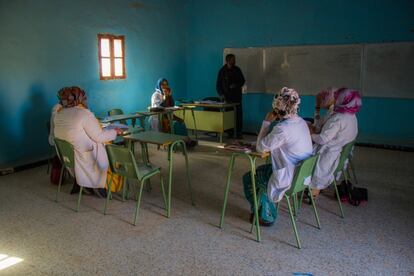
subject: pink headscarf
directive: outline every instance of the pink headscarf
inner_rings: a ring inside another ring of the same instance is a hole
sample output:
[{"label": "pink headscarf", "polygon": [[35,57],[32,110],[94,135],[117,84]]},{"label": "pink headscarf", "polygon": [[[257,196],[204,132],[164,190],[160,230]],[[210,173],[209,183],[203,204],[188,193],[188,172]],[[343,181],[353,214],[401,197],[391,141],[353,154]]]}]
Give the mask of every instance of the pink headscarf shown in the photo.
[{"label": "pink headscarf", "polygon": [[335,104],[334,111],[340,113],[348,113],[353,114],[357,113],[362,105],[362,102],[361,97],[359,91],[351,89],[345,88],[341,88],[335,92],[335,97],[336,101]]},{"label": "pink headscarf", "polygon": [[319,94],[321,98],[321,106],[326,106],[330,103],[332,103],[335,99],[335,91],[339,90],[338,89],[334,87],[330,87],[325,90],[322,90]]}]

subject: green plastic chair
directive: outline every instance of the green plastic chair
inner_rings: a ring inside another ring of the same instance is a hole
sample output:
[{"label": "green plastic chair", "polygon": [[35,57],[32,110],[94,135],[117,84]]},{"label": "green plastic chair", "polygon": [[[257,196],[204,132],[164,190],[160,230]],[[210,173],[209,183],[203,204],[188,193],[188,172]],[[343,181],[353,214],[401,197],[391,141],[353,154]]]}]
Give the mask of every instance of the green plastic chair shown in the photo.
[{"label": "green plastic chair", "polygon": [[345,168],[346,160],[350,158],[350,154],[354,146],[355,142],[356,141],[352,141],[344,146],[342,149],[338,165],[334,173],[334,178],[333,182],[336,195],[342,219],[343,217],[344,219],[344,215],[340,197],[338,191],[336,179],[336,175],[340,172],[342,172],[345,180],[347,183],[349,178],[350,180],[350,176]]},{"label": "green plastic chair", "polygon": [[[59,180],[58,189],[56,195],[55,201],[58,202],[59,192],[60,194],[61,185],[63,178],[64,172],[66,169],[69,173],[69,169],[75,170],[74,169],[74,150],[72,144],[66,141],[61,139],[55,138],[54,140],[57,153],[62,165],[61,173],[60,176]],[[83,187],[81,185],[80,188],[77,205],[76,210],[78,213],[81,199],[82,191]]]},{"label": "green plastic chair", "polygon": [[[139,181],[141,185],[139,190],[137,193],[137,201],[133,221],[133,225],[136,225],[143,188],[147,180],[149,180],[153,176],[160,174],[160,180],[161,186],[165,207],[167,210],[167,204],[161,171],[160,167],[153,167],[148,164],[138,164],[135,159],[132,151],[125,147],[111,144],[106,146],[106,150],[108,155],[109,161],[110,166],[113,174],[117,174],[122,176],[128,179],[135,179]],[[105,204],[104,210],[104,214],[107,214],[107,209],[111,195],[112,178],[109,180],[107,198]]]},{"label": "green plastic chair", "polygon": [[[311,195],[311,191],[309,185],[305,185],[305,180],[312,176],[316,163],[318,159],[319,155],[315,155],[303,161],[296,167],[295,172],[290,189],[285,193],[284,197],[287,203],[290,216],[298,248],[301,249],[300,239],[298,234],[296,225],[295,218],[298,215],[297,198],[298,193],[302,193],[307,189]],[[320,229],[320,223],[319,218],[313,198],[311,197],[312,206],[317,224],[318,229]],[[295,214],[294,213],[290,201],[292,197],[294,206]],[[255,220],[253,220],[252,227],[252,231],[253,229]],[[279,208],[280,202],[277,206],[277,211]]]}]

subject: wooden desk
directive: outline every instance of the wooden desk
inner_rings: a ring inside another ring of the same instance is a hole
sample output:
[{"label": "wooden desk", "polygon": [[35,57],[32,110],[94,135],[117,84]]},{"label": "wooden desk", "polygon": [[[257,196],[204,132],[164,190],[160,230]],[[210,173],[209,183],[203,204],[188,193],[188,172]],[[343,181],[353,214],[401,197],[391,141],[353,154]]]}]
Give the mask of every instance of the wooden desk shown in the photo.
[{"label": "wooden desk", "polygon": [[149,163],[148,150],[147,144],[154,144],[160,146],[168,146],[169,175],[168,188],[167,211],[167,217],[170,217],[171,211],[171,193],[173,170],[173,153],[174,149],[177,145],[181,145],[184,155],[185,159],[187,179],[189,187],[192,206],[194,202],[188,167],[188,157],[186,147],[184,140],[188,137],[153,131],[147,131],[145,132],[137,133],[125,136],[123,137],[128,141],[128,145],[131,149],[134,142],[140,142],[142,146],[143,152],[143,161],[148,164]]},{"label": "wooden desk", "polygon": [[[237,122],[236,109],[239,104],[237,103],[219,103],[215,104],[199,103],[193,103],[189,104],[181,104],[182,107],[192,110],[193,116],[193,122],[189,118],[185,118],[185,111],[176,111],[175,115],[185,121],[187,128],[192,129],[200,130],[210,132],[215,132],[219,134],[219,142],[222,143],[223,139],[223,132],[229,129],[234,129],[234,137],[238,136],[237,135]],[[197,108],[208,108],[217,109],[217,111],[193,110]],[[230,108],[233,110],[226,110],[229,109]]]},{"label": "wooden desk", "polygon": [[252,224],[251,234],[255,225],[256,231],[256,240],[260,243],[261,237],[259,220],[258,211],[258,206],[256,190],[256,161],[258,158],[262,159],[266,159],[271,156],[269,152],[259,153],[261,152],[254,152],[246,153],[229,149],[225,149],[223,145],[215,144],[217,143],[201,143],[200,145],[222,150],[231,154],[228,169],[227,180],[225,190],[224,199],[219,227],[223,228],[224,223],[224,219],[227,203],[231,180],[233,170],[234,170],[235,159],[238,157],[244,157],[248,159],[250,163],[250,167],[252,186],[253,191],[254,209],[254,220]]}]

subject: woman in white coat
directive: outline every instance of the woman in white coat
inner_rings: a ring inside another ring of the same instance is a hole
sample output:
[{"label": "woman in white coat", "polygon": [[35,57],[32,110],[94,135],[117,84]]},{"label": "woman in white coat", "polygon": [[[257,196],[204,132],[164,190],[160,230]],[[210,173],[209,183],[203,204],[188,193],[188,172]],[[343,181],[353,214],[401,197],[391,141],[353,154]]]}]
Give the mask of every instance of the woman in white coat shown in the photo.
[{"label": "woman in white coat", "polygon": [[358,91],[346,88],[341,88],[335,92],[335,103],[333,113],[324,124],[320,133],[319,134],[313,133],[312,135],[312,139],[315,144],[314,147],[314,151],[320,155],[319,159],[316,165],[311,184],[312,192],[313,196],[315,197],[319,194],[320,190],[328,187],[333,181],[334,176],[333,174],[338,164],[342,148],[345,145],[356,139],[358,132],[358,128],[357,119],[355,114],[359,111],[362,104],[361,98]]},{"label": "woman in white coat", "polygon": [[[256,169],[258,199],[263,200],[262,192],[267,192],[267,200],[274,202],[280,201],[285,193],[290,187],[294,175],[295,167],[298,163],[312,155],[312,143],[309,130],[305,121],[297,115],[300,99],[298,94],[294,89],[283,87],[278,95],[275,95],[273,103],[273,111],[269,112],[263,122],[257,141],[256,150],[260,152],[270,152],[271,156],[272,164],[260,166]],[[250,172],[243,177],[245,195],[251,205],[251,210],[253,210],[252,188],[250,177]],[[272,224],[275,218],[266,218],[260,215],[267,213],[259,211],[260,221],[262,225]],[[269,128],[271,123],[278,119],[280,121],[270,130]]]},{"label": "woman in white coat", "polygon": [[[329,118],[333,113],[334,106],[335,102],[335,96],[334,92],[338,90],[338,89],[334,87],[330,87],[325,90],[323,90],[317,94],[316,99],[316,103],[314,116],[313,131],[315,133],[320,133],[322,128],[322,127]],[[322,117],[320,113],[321,109],[326,109],[326,114]]]},{"label": "woman in white coat", "polygon": [[74,149],[75,167],[75,176],[77,184],[83,187],[92,188],[105,188],[107,172],[109,165],[104,143],[115,139],[117,135],[118,130],[103,130],[95,116],[87,107],[87,98],[84,91],[78,87],[65,87],[60,90],[58,94],[62,108],[54,115],[54,137],[65,140],[73,145]]}]

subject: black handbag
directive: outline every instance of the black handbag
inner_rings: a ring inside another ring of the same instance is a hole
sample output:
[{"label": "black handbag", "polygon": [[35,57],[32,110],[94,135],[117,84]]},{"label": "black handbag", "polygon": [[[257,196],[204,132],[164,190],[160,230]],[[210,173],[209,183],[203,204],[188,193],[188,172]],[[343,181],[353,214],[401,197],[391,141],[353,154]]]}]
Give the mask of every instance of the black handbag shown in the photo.
[{"label": "black handbag", "polygon": [[355,187],[350,181],[346,182],[347,181],[342,181],[342,182],[338,187],[338,191],[341,201],[348,201],[351,205],[355,206],[359,206],[362,201],[368,201],[368,190],[365,188]]}]

